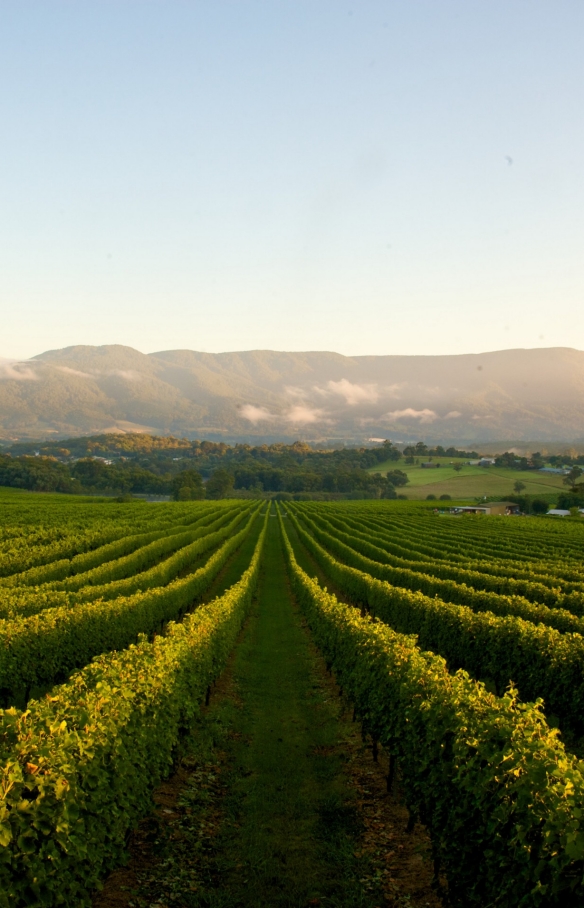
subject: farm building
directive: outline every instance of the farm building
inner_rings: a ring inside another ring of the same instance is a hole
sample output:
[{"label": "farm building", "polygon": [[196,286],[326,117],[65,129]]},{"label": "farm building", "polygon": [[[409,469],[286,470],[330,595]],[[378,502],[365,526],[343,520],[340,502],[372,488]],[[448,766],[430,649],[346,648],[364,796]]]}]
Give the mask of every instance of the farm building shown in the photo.
[{"label": "farm building", "polygon": [[466,514],[506,515],[504,516],[518,515],[520,511],[519,505],[513,502],[490,502],[483,505],[456,507],[450,509],[450,513],[458,515]]}]

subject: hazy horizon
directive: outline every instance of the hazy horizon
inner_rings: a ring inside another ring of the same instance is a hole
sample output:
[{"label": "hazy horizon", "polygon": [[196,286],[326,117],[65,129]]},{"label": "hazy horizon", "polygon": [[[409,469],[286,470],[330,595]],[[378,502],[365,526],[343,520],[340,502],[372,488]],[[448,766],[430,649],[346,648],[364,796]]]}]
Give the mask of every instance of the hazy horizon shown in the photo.
[{"label": "hazy horizon", "polygon": [[183,349],[146,354],[124,345],[80,346],[43,352],[25,362],[0,362],[0,438],[92,434],[116,430],[231,438],[300,436],[307,440],[334,439],[339,442],[381,437],[433,437],[452,441],[543,438],[549,440],[584,438],[584,352],[572,348],[518,349],[477,354],[399,355],[348,357],[332,352],[237,351],[215,354]]},{"label": "hazy horizon", "polygon": [[515,351],[548,350],[567,350],[580,352],[584,351],[573,345],[558,345],[554,347],[524,346],[508,347],[478,351],[462,350],[452,354],[428,353],[387,353],[369,354],[341,353],[337,350],[329,349],[280,349],[265,347],[252,347],[244,349],[228,349],[213,351],[183,347],[140,350],[136,345],[112,341],[101,344],[73,343],[63,347],[48,348],[31,354],[27,357],[4,356],[0,348],[0,367],[4,364],[24,364],[44,355],[83,347],[101,347],[105,348],[118,346],[133,350],[147,356],[161,353],[178,352],[209,353],[216,356],[243,353],[326,354],[339,355],[351,360],[368,356],[375,357],[389,356],[394,357],[402,356],[407,357],[415,356],[426,357],[447,355],[452,356],[479,356],[483,354],[487,355],[493,353],[511,353]]}]

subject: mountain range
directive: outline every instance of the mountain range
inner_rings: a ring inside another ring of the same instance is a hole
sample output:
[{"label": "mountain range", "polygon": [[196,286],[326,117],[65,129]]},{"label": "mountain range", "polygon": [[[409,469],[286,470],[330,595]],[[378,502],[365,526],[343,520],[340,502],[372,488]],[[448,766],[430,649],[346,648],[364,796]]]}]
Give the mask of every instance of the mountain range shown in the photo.
[{"label": "mountain range", "polygon": [[344,356],[329,352],[252,351],[216,354],[179,350],[144,354],[125,345],[75,346],[45,352],[26,361],[0,360],[0,437],[3,441],[68,437],[109,432],[145,432],[230,441],[288,441],[298,438],[314,442],[362,443],[369,439],[390,438],[395,441],[418,439],[452,443],[530,439],[574,441],[584,438],[584,352],[569,348],[514,349],[480,354],[421,356]]}]

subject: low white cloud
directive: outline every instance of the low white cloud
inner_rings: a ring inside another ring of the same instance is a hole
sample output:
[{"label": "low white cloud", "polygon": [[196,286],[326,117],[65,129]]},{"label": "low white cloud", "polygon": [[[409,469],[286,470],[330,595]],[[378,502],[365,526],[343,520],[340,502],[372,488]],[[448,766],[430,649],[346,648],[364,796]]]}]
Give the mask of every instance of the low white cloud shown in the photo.
[{"label": "low white cloud", "polygon": [[59,371],[64,373],[86,378],[92,378],[92,374],[85,372],[79,370],[64,366],[56,366],[55,368]]},{"label": "low white cloud", "polygon": [[56,369],[66,374],[87,378],[112,377],[118,377],[130,382],[134,382],[142,380],[143,376],[140,372],[133,370],[112,369],[108,370],[93,369],[87,372],[66,366],[55,366]]},{"label": "low white cloud", "polygon": [[416,419],[420,421],[420,423],[428,423],[432,422],[438,418],[438,414],[435,411],[428,409],[417,410],[411,407],[391,412],[387,414],[387,418],[395,420],[404,419]]},{"label": "low white cloud", "polygon": [[262,421],[268,421],[275,418],[273,414],[265,408],[249,404],[246,404],[240,408],[239,413],[243,418],[255,424],[256,424]]},{"label": "low white cloud", "polygon": [[134,370],[115,370],[110,370],[107,374],[122,378],[127,381],[133,382],[142,380],[142,374]]},{"label": "low white cloud", "polygon": [[[328,380],[325,393],[334,394],[343,397],[348,406],[353,406],[364,402],[375,403],[379,398],[379,393],[375,384],[355,384],[345,379],[337,381]],[[317,388],[314,389],[322,393],[321,389]]]},{"label": "low white cloud", "polygon": [[0,359],[0,379],[22,381],[30,381],[38,380],[38,376],[30,367],[27,363],[8,359]]},{"label": "low white cloud", "polygon": [[324,410],[313,408],[301,404],[294,406],[286,413],[284,418],[289,422],[295,424],[305,424],[314,423],[323,420],[324,416]]},{"label": "low white cloud", "polygon": [[292,386],[288,386],[284,388],[284,392],[290,397],[302,400],[307,396],[304,390],[300,388]]},{"label": "low white cloud", "polygon": [[462,413],[458,411],[454,410],[447,413],[444,418],[447,419],[453,419],[458,418],[462,416]]}]

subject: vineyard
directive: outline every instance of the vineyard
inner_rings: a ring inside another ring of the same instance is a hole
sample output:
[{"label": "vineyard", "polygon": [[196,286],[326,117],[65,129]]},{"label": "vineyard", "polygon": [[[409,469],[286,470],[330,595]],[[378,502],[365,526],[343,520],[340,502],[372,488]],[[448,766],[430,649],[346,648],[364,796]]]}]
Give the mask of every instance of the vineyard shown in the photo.
[{"label": "vineyard", "polygon": [[[233,500],[154,504],[14,494],[1,499],[0,556],[0,666],[2,799],[0,803],[0,907],[89,905],[110,871],[126,860],[129,833],[152,812],[154,790],[173,772],[179,747],[241,641],[242,628],[257,618],[258,588],[277,619],[287,603],[297,611],[359,725],[372,757],[386,772],[387,797],[403,801],[409,813],[408,831],[422,826],[427,832],[435,891],[451,906],[576,908],[584,902],[584,672],[584,527],[576,520],[442,516],[423,504],[395,501],[316,502]],[[321,904],[304,893],[277,904]],[[250,783],[269,788],[269,778],[252,768]],[[280,792],[277,775],[286,758],[277,756],[273,789]],[[270,718],[270,735],[283,709],[282,703]],[[322,846],[306,836],[306,854]],[[275,743],[288,751],[284,729]],[[175,904],[216,904],[205,900]]]}]

